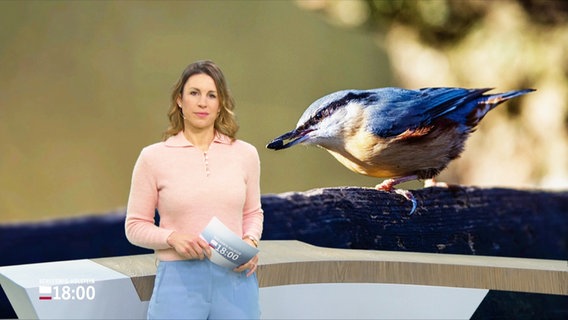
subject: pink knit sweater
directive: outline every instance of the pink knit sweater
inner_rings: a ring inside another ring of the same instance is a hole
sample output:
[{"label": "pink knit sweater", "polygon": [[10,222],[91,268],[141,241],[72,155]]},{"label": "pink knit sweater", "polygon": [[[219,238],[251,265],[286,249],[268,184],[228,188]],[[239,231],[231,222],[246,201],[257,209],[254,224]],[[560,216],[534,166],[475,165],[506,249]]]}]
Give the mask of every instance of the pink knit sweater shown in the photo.
[{"label": "pink knit sweater", "polygon": [[[206,153],[194,147],[181,132],[165,141],[148,146],[143,149],[134,167],[125,223],[126,238],[132,243],[138,246],[155,250],[158,259],[166,261],[185,259],[169,246],[166,240],[173,231],[178,231],[197,237],[214,215],[218,218],[234,232],[241,236],[250,235],[260,240],[262,231],[263,215],[260,199],[260,159],[254,146],[240,140],[232,142],[229,137],[217,133],[213,142]],[[154,212],[157,207],[160,214],[160,227],[154,225]]]}]

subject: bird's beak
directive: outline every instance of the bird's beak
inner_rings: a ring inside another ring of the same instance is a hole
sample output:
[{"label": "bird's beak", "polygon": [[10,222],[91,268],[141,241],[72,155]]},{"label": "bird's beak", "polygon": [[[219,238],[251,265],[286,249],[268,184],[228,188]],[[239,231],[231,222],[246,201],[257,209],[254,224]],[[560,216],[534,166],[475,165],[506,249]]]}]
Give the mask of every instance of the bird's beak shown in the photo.
[{"label": "bird's beak", "polygon": [[299,131],[295,129],[282,135],[274,139],[269,143],[265,146],[269,149],[278,150],[285,149],[295,145],[301,143],[308,138],[307,134],[311,131]]}]

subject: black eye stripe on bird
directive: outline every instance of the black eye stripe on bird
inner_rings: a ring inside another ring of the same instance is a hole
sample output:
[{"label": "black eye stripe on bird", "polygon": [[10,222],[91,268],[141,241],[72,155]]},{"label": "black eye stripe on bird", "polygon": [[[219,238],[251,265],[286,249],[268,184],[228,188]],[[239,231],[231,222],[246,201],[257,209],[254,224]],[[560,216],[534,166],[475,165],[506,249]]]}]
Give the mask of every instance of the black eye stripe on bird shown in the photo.
[{"label": "black eye stripe on bird", "polygon": [[412,201],[411,215],[416,209],[417,202],[409,191],[393,188],[399,183],[417,179],[432,179],[463,152],[464,145],[469,135],[487,113],[498,105],[510,99],[534,91],[534,89],[515,90],[496,94],[485,94],[492,88],[473,89],[440,87],[411,90],[391,87],[367,90],[345,90],[334,92],[319,99],[310,105],[299,119],[296,128],[272,140],[266,147],[275,150],[285,149],[297,144],[318,145],[328,150],[335,158],[352,171],[365,175],[380,178],[390,178],[375,187],[380,190],[397,192]]},{"label": "black eye stripe on bird", "polygon": [[[353,93],[358,90],[353,90],[351,91],[339,91],[342,92],[346,92],[346,94],[341,98],[337,100],[333,100],[326,105],[316,111],[314,115],[310,119],[310,123],[317,122],[322,118],[330,115],[339,108],[351,102],[355,101],[370,104],[368,103],[373,103],[375,99],[373,93],[369,92],[362,91],[358,93]],[[374,97],[370,99],[370,97]]]}]

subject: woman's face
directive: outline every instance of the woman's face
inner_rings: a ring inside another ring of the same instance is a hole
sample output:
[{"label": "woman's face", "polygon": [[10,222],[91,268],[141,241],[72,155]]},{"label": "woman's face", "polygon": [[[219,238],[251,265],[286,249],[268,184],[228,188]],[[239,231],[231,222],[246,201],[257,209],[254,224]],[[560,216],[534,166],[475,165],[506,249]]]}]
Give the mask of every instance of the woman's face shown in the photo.
[{"label": "woman's face", "polygon": [[191,129],[204,130],[213,129],[217,117],[220,111],[220,106],[217,89],[214,80],[209,76],[205,74],[195,74],[188,78],[183,88],[182,93],[177,102],[183,111],[185,127]]}]

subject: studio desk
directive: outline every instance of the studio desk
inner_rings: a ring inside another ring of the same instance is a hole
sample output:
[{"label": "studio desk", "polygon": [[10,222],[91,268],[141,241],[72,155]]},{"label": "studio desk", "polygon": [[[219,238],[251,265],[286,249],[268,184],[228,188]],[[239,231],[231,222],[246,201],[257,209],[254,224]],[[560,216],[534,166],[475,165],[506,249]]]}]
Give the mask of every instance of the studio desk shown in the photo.
[{"label": "studio desk", "polygon": [[[331,319],[378,319],[382,318],[395,319],[469,319],[490,290],[568,295],[568,265],[565,261],[385,251],[322,248],[297,241],[261,241],[257,275],[260,289],[261,319],[306,319],[310,318]],[[157,263],[155,255],[141,255],[65,261],[0,267],[0,282],[19,318],[60,319],[64,318],[103,319],[140,319],[145,317],[154,282]]]}]

